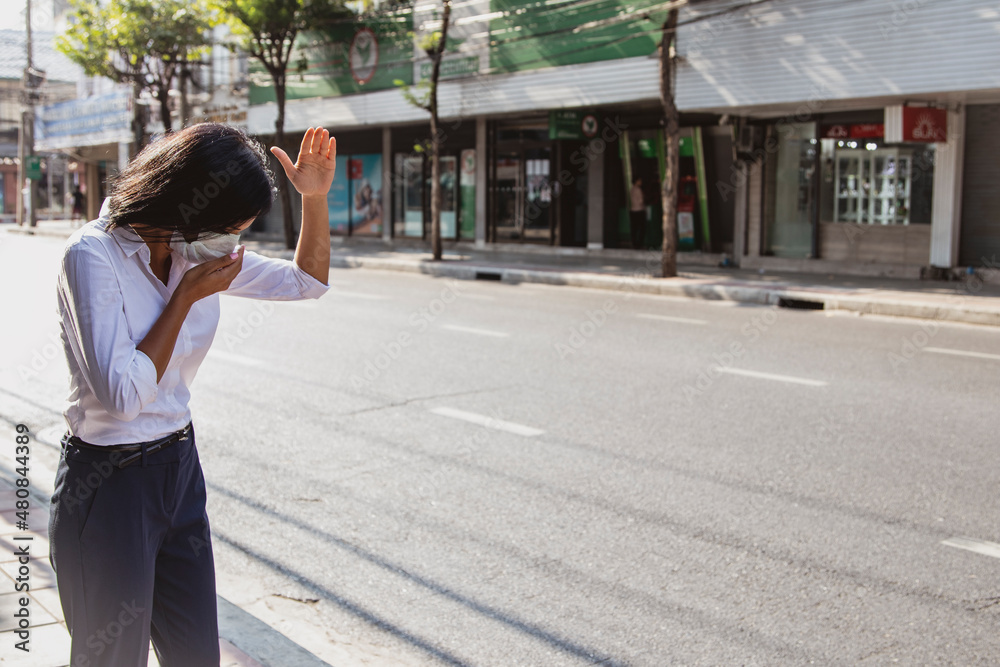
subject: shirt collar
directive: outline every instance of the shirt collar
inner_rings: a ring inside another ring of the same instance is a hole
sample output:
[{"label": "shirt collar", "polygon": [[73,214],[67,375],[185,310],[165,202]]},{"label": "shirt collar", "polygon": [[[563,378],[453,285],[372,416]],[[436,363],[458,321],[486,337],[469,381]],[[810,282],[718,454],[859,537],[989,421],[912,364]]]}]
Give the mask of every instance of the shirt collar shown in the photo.
[{"label": "shirt collar", "polygon": [[[124,227],[117,226],[108,232],[116,241],[126,256],[130,257],[147,245],[138,234],[131,226],[126,224]],[[107,231],[107,225],[109,221],[109,198],[105,198],[99,214],[99,219],[101,227]]]}]

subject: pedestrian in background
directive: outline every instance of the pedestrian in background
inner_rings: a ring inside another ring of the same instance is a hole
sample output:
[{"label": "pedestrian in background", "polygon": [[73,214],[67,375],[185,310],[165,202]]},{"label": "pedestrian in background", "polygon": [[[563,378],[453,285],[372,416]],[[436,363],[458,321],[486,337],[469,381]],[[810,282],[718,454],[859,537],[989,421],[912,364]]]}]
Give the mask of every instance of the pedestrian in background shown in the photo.
[{"label": "pedestrian in background", "polygon": [[633,179],[633,184],[630,191],[630,226],[632,245],[635,250],[644,247],[646,220],[645,199],[642,187],[642,178],[636,175]]},{"label": "pedestrian in background", "polygon": [[162,667],[218,667],[220,660],[214,563],[206,506],[206,491],[189,407],[190,385],[213,340],[220,317],[219,293],[274,301],[317,298],[328,290],[330,239],[326,198],[335,170],[335,141],[325,129],[307,129],[295,165],[280,148],[271,148],[303,200],[301,230],[294,261],[264,257],[237,245],[239,233],[273,205],[275,189],[265,149],[239,129],[207,122],[172,133],[146,147],[114,180],[100,217],[75,232],[67,242],[58,283],[58,303],[71,387],[49,525],[50,557],[66,622],[72,637],[70,664],[94,667],[146,667],[150,639]]}]

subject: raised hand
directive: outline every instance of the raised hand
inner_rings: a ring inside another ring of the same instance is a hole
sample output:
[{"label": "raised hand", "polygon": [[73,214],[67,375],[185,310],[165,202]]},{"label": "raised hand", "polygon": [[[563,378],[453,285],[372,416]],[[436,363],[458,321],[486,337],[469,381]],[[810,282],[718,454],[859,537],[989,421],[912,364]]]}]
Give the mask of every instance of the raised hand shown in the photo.
[{"label": "raised hand", "polygon": [[335,171],[336,139],[331,136],[328,130],[321,128],[308,128],[303,137],[297,161],[293,164],[286,152],[275,146],[270,149],[281,164],[289,180],[302,196],[326,195],[331,186]]}]

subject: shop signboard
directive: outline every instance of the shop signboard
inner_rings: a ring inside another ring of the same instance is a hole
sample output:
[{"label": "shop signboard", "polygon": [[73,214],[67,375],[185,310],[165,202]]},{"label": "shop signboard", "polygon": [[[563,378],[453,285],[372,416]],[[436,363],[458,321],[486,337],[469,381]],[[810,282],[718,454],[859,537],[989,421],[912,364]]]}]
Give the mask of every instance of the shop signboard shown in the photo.
[{"label": "shop signboard", "polygon": [[598,134],[599,122],[595,113],[578,110],[554,110],[549,112],[549,139],[554,140],[588,140],[593,138]]},{"label": "shop signboard", "polygon": [[821,138],[838,140],[853,139],[883,138],[885,133],[884,124],[878,123],[869,123],[867,124],[838,124],[823,126],[821,130]]},{"label": "shop signboard", "polygon": [[947,111],[943,109],[916,107],[903,107],[902,115],[903,137],[903,142],[923,142],[930,143],[947,141]]},{"label": "shop signboard", "polygon": [[[395,80],[413,84],[413,14],[409,7],[377,13],[356,21],[334,22],[327,29],[305,31],[297,38],[291,54],[286,81],[286,100],[324,97],[330,97],[395,88]],[[254,105],[276,101],[272,78],[260,63],[252,59],[250,63],[250,81],[249,104]]]},{"label": "shop signboard", "polygon": [[36,114],[35,125],[35,147],[39,150],[53,150],[132,141],[132,107],[131,96],[128,91],[118,91],[113,93],[83,99],[67,101],[41,107]]},{"label": "shop signboard", "polygon": [[25,157],[25,175],[28,179],[35,180],[40,180],[42,175],[41,166],[41,158],[37,155],[30,155]]},{"label": "shop signboard", "polygon": [[948,141],[947,130],[948,118],[946,109],[941,109],[929,107],[922,107],[898,106],[885,107],[885,138],[888,143],[929,143],[944,142]]}]

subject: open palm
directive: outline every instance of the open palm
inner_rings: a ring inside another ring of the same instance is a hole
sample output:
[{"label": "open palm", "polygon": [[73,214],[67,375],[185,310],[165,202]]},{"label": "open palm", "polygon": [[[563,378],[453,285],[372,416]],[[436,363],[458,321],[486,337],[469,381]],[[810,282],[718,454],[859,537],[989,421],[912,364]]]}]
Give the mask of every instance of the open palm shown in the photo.
[{"label": "open palm", "polygon": [[328,130],[321,128],[308,128],[303,137],[297,161],[293,164],[287,153],[278,147],[271,147],[271,151],[280,162],[288,178],[297,191],[303,196],[318,195],[326,195],[330,188],[335,174],[336,139],[331,137]]}]

